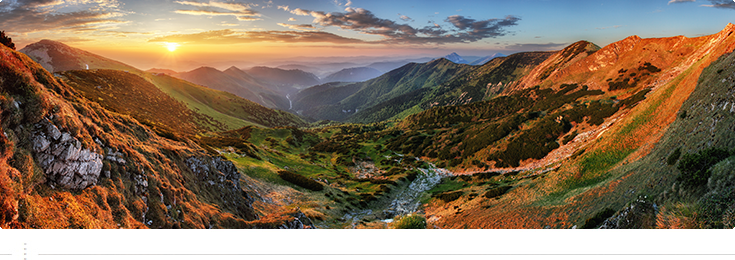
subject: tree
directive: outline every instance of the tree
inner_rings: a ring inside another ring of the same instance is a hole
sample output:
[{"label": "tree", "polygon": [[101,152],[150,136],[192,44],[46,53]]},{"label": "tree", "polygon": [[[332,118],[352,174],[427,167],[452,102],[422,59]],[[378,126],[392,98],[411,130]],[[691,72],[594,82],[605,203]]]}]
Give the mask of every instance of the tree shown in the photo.
[{"label": "tree", "polygon": [[0,31],[0,43],[14,50],[16,49],[15,46],[15,45],[12,41],[12,39],[5,34],[5,31]]}]

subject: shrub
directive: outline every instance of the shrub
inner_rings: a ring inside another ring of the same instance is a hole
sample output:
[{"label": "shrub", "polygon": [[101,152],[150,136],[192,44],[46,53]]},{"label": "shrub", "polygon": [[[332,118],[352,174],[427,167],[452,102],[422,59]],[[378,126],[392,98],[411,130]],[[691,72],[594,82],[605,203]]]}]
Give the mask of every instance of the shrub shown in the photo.
[{"label": "shrub", "polygon": [[562,140],[562,144],[566,145],[568,143],[574,139],[578,134],[577,131],[574,131],[574,132],[565,136],[564,137]]},{"label": "shrub", "polygon": [[464,192],[460,191],[455,191],[453,192],[446,192],[437,194],[432,197],[434,197],[439,199],[446,203],[456,200],[462,196]]},{"label": "shrub", "polygon": [[735,228],[735,204],[734,204],[728,208],[723,215],[722,222],[724,226],[724,228],[728,229],[732,229]]},{"label": "shrub", "polygon": [[393,225],[394,230],[395,229],[425,229],[426,227],[426,219],[422,216],[418,215],[414,215],[408,214],[410,215],[403,216],[399,216],[395,221]]},{"label": "shrub", "polygon": [[591,229],[596,227],[600,225],[607,219],[611,217],[615,214],[615,210],[608,208],[606,208],[601,211],[597,213],[592,217],[588,218],[585,222],[585,224],[580,228],[585,229]]},{"label": "shrub", "polygon": [[489,199],[498,197],[504,194],[513,187],[511,186],[502,186],[500,187],[492,188],[486,191],[484,195],[483,194],[484,197]]},{"label": "shrub", "polygon": [[496,176],[499,176],[503,173],[499,172],[480,172],[482,173],[477,173],[473,175],[479,180],[482,180],[489,179]]},{"label": "shrub", "polygon": [[320,191],[324,189],[324,186],[320,183],[301,175],[288,171],[281,170],[276,173],[284,180],[301,187],[308,189],[312,191]]},{"label": "shrub", "polygon": [[12,41],[12,39],[5,34],[5,31],[0,31],[0,43],[14,50],[16,50],[15,45]]},{"label": "shrub", "polygon": [[671,153],[667,160],[668,165],[673,165],[678,161],[681,156],[681,148],[679,147]]},{"label": "shrub", "polygon": [[711,174],[710,167],[730,156],[730,153],[726,150],[715,148],[710,148],[701,151],[696,154],[687,154],[682,157],[677,168],[681,171],[681,175],[676,179],[681,182],[684,186],[695,187],[706,184]]},{"label": "shrub", "polygon": [[725,224],[723,220],[727,221],[725,214],[728,210],[731,210],[731,206],[735,200],[735,191],[731,191],[727,192],[726,191],[720,192],[709,192],[700,198],[697,203],[697,208],[700,218],[699,220],[703,222],[705,228],[724,228]]}]

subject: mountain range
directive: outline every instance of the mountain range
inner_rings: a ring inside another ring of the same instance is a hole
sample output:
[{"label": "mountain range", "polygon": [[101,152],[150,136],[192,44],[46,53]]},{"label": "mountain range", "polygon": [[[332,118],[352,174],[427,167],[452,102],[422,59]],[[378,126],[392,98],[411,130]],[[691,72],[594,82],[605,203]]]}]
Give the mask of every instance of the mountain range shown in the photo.
[{"label": "mountain range", "polygon": [[734,87],[735,25],[728,24],[720,33],[698,37],[641,38],[635,35],[602,47],[586,41],[576,42],[558,51],[517,53],[493,58],[478,65],[460,64],[459,54],[420,63],[408,63],[369,80],[358,82],[324,82],[315,75],[298,69],[256,67],[246,70],[232,67],[224,71],[206,67],[181,73],[158,69],[145,72],[116,61],[46,40],[16,51],[0,45],[2,147],[0,157],[0,228],[13,228],[515,228],[735,228],[735,149],[735,110]]}]

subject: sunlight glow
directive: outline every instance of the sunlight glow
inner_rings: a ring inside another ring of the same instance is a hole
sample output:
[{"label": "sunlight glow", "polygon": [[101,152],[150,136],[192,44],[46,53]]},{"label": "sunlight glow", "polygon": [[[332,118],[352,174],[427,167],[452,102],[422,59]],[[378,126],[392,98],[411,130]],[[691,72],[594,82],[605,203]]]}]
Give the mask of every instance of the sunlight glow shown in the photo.
[{"label": "sunlight glow", "polygon": [[181,44],[175,43],[165,42],[164,45],[169,52],[174,52],[180,45]]}]

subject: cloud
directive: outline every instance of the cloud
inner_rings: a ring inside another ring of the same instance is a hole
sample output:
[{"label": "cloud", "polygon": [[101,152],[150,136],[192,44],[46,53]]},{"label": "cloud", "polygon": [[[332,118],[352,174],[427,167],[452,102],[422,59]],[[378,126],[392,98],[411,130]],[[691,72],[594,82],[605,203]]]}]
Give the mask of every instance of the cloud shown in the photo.
[{"label": "cloud", "polygon": [[343,5],[348,7],[352,5],[352,4],[351,0],[348,0],[343,4],[341,0],[333,0],[334,4],[338,6],[343,6]]},{"label": "cloud", "polygon": [[287,20],[290,21],[296,21],[296,19],[292,17],[291,17]]},{"label": "cloud", "polygon": [[308,31],[312,31],[316,30],[316,27],[310,24],[302,24],[298,25],[281,23],[277,23],[277,25],[288,28],[294,30]]},{"label": "cloud", "polygon": [[[99,29],[106,28],[128,22],[119,18],[124,15],[116,9],[118,3],[112,0],[82,1],[35,0],[27,0],[23,1],[18,1],[13,4],[6,4],[0,11],[0,27],[7,31],[11,31],[15,33],[29,33],[43,31],[66,31],[79,32],[94,29]],[[94,6],[88,10],[84,10],[71,12],[59,12],[58,10],[64,7],[76,5],[82,3]]]},{"label": "cloud", "polygon": [[224,22],[222,22],[219,24],[217,25],[221,26],[225,26],[230,27],[239,26],[239,24],[233,23],[229,23],[222,21]]},{"label": "cloud", "polygon": [[[183,1],[175,1],[175,3],[188,6],[199,7],[195,10],[176,10],[175,13],[182,14],[204,16],[233,16],[241,21],[249,21],[260,20],[260,13],[251,9],[251,4],[233,3],[229,3],[214,1],[205,2]],[[225,10],[227,11],[220,11]]]},{"label": "cloud", "polygon": [[517,21],[521,21],[519,17],[511,16],[507,16],[503,19],[497,19],[477,20],[458,15],[454,15],[447,18],[445,21],[450,23],[460,30],[464,30],[464,37],[469,41],[476,41],[485,38],[494,38],[506,35],[505,27],[517,25]]},{"label": "cloud", "polygon": [[291,10],[295,14],[304,15],[308,14],[315,18],[312,23],[325,27],[332,26],[347,30],[351,30],[366,34],[381,36],[385,38],[379,42],[386,43],[427,44],[437,44],[465,42],[474,42],[482,39],[499,37],[507,34],[505,28],[516,25],[520,18],[513,16],[508,16],[502,19],[476,20],[457,15],[448,17],[445,21],[457,28],[450,31],[436,24],[420,28],[415,28],[407,24],[400,24],[390,20],[377,17],[371,12],[362,8],[347,7],[344,12],[335,12],[329,13],[299,9]]},{"label": "cloud", "polygon": [[690,2],[694,2],[697,0],[670,0],[668,3],[669,5],[673,3],[681,3]]},{"label": "cloud", "polygon": [[730,0],[708,0],[713,4],[709,5],[703,5],[701,6],[718,8],[731,9],[735,9],[735,2],[734,2]]},{"label": "cloud", "polygon": [[228,29],[189,34],[177,34],[152,38],[147,42],[171,42],[205,44],[232,44],[245,43],[268,42],[302,43],[307,42],[321,42],[342,44],[359,43],[365,43],[361,40],[343,37],[335,34],[324,32],[285,31],[237,31]]},{"label": "cloud", "polygon": [[92,39],[76,37],[65,37],[63,38],[54,39],[56,40],[65,43],[71,43],[82,42],[95,41]]},{"label": "cloud", "polygon": [[309,16],[311,11],[306,10],[299,8],[297,8],[290,11],[293,14],[303,16]]},{"label": "cloud", "polygon": [[277,9],[281,9],[285,11],[289,11],[289,6],[279,6],[281,5],[277,6]]},{"label": "cloud", "polygon": [[401,15],[400,13],[398,14],[400,19],[404,21],[414,21],[413,19],[405,15]]}]

